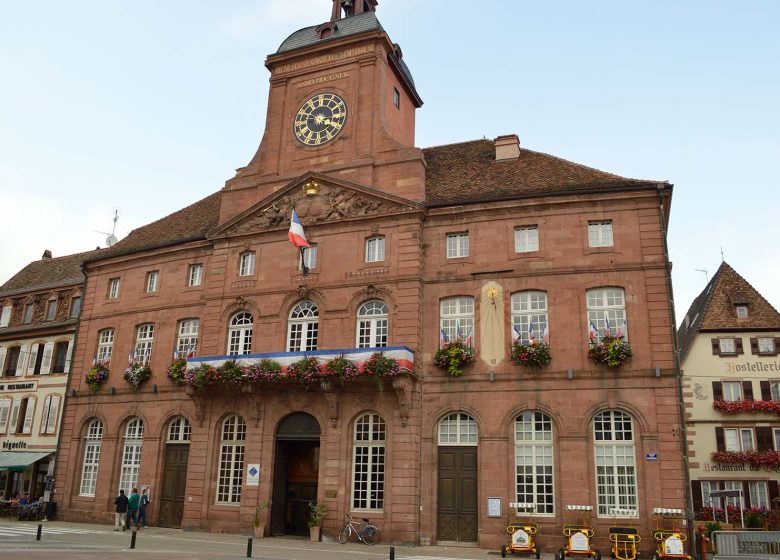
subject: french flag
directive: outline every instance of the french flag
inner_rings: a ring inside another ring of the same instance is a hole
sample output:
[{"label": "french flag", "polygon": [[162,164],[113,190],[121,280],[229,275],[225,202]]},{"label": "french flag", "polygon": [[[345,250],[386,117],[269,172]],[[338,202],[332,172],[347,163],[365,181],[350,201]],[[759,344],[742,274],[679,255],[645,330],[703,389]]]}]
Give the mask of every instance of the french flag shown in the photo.
[{"label": "french flag", "polygon": [[128,356],[129,364],[130,365],[132,365],[134,361],[134,352],[130,352]]},{"label": "french flag", "polygon": [[591,319],[589,322],[589,335],[590,341],[591,343],[595,343],[597,338],[598,338],[598,331],[595,325]]},{"label": "french flag", "polygon": [[444,329],[440,329],[440,348],[442,348],[446,345],[448,341],[448,337]]},{"label": "french flag", "polygon": [[174,348],[173,353],[173,359],[174,361],[179,359],[179,353],[177,348]]},{"label": "french flag", "polygon": [[541,335],[543,343],[548,344],[549,344],[549,338],[548,327],[545,323],[545,325],[542,331]]},{"label": "french flag", "polygon": [[628,319],[624,319],[622,326],[617,329],[616,336],[619,338],[625,338],[626,335],[628,330]]},{"label": "french flag", "polygon": [[472,328],[469,328],[469,330],[466,335],[465,340],[466,347],[467,346],[472,347],[473,345]]},{"label": "french flag", "polygon": [[605,323],[604,336],[607,337],[611,336],[611,327],[609,321],[608,315],[605,315]]},{"label": "french flag", "polygon": [[291,243],[297,247],[301,248],[305,247],[309,249],[310,245],[306,238],[302,224],[294,208],[293,207],[290,227],[288,233],[288,238]]},{"label": "french flag", "polygon": [[533,324],[530,320],[529,323],[528,330],[529,340],[529,344],[534,344],[537,342],[535,337]]},{"label": "french flag", "polygon": [[97,364],[97,358],[98,357],[94,356],[92,362],[92,367],[95,367]]},{"label": "french flag", "polygon": [[512,325],[512,342],[513,344],[521,338],[521,334],[517,329],[517,325],[513,324]]}]

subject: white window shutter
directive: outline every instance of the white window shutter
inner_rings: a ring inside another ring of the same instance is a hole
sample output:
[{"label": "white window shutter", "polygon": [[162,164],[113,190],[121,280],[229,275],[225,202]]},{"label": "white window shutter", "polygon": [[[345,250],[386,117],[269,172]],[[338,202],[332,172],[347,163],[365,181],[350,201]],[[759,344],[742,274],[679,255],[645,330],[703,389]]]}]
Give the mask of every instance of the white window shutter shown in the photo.
[{"label": "white window shutter", "polygon": [[45,344],[44,351],[43,360],[41,370],[41,374],[46,375],[50,373],[54,343],[50,342]]},{"label": "white window shutter", "polygon": [[0,327],[6,327],[9,325],[12,308],[11,306],[4,306],[0,315]]},{"label": "white window shutter", "polygon": [[10,418],[9,433],[16,433],[16,430],[18,422],[18,416],[19,412],[20,402],[19,398],[15,398],[13,402],[11,415]]},{"label": "white window shutter", "polygon": [[64,368],[64,373],[66,374],[70,373],[70,365],[72,360],[73,346],[74,348],[73,339],[68,342],[68,349],[66,354],[66,358]]},{"label": "white window shutter", "polygon": [[10,411],[10,406],[12,402],[10,399],[2,399],[0,402],[0,434],[7,432],[7,427]]},{"label": "white window shutter", "polygon": [[30,397],[27,402],[27,406],[23,423],[22,432],[24,434],[32,433],[31,432],[34,411],[35,399],[34,397]]},{"label": "white window shutter", "polygon": [[56,433],[56,425],[58,417],[58,412],[60,400],[60,397],[56,395],[51,395],[46,398],[51,400],[50,401],[49,405],[43,408],[48,411],[44,433],[51,434]]},{"label": "white window shutter", "polygon": [[15,376],[19,377],[23,376],[25,371],[25,365],[27,361],[29,350],[29,346],[24,344],[20,349]]},{"label": "white window shutter", "polygon": [[2,376],[4,371],[3,367],[4,369],[5,360],[7,352],[7,348],[3,347],[0,347],[0,376]]},{"label": "white window shutter", "polygon": [[35,364],[37,360],[37,356],[40,348],[40,344],[31,344],[30,357],[27,369],[27,375],[34,375]]}]

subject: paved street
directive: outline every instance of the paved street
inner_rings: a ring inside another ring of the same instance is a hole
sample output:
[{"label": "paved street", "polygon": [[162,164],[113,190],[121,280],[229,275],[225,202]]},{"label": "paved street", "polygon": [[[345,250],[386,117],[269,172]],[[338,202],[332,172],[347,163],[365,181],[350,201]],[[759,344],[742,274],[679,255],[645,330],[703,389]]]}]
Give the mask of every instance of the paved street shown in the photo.
[{"label": "paved street", "polygon": [[[42,541],[36,541],[37,523],[17,522],[0,519],[0,557],[4,560],[49,560],[55,555],[58,560],[98,559],[103,560],[125,559],[131,556],[140,560],[182,560],[186,559],[209,560],[239,560],[247,557],[247,538],[236,535],[225,535],[158,528],[144,529],[138,532],[135,549],[130,550],[131,532],[114,532],[112,526],[56,522],[43,522]],[[367,546],[357,543],[340,544],[331,542],[312,543],[305,539],[283,537],[254,540],[252,558],[261,560],[388,560],[391,548],[385,545]],[[492,552],[471,548],[429,546],[425,547],[395,547],[396,560],[485,560],[500,558],[497,551]],[[552,560],[553,554],[541,556]]]}]

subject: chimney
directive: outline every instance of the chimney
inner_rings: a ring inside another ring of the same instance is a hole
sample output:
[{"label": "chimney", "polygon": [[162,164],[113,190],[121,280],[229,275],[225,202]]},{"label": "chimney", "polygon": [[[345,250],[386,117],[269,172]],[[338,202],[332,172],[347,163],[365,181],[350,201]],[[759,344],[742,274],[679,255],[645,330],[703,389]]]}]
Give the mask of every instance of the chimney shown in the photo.
[{"label": "chimney", "polygon": [[44,259],[50,259],[52,258],[52,254],[50,250],[46,249],[43,254],[41,258]]},{"label": "chimney", "polygon": [[517,160],[520,154],[520,142],[518,136],[514,134],[497,137],[494,141],[495,147],[496,161]]}]

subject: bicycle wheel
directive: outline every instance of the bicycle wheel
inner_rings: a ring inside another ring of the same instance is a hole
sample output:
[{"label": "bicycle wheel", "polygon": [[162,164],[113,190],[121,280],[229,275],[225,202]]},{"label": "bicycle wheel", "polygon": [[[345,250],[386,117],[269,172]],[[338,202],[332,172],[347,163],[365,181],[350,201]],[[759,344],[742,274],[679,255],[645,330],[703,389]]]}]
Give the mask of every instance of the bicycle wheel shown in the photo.
[{"label": "bicycle wheel", "polygon": [[379,540],[380,536],[380,532],[378,528],[371,524],[366,524],[361,533],[363,542],[368,545],[372,545],[376,544]]},{"label": "bicycle wheel", "polygon": [[350,538],[352,530],[351,526],[347,523],[341,530],[339,534],[339,538],[338,539],[340,544],[344,544],[348,542]]}]

